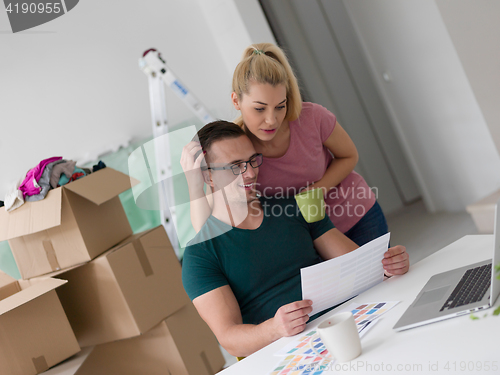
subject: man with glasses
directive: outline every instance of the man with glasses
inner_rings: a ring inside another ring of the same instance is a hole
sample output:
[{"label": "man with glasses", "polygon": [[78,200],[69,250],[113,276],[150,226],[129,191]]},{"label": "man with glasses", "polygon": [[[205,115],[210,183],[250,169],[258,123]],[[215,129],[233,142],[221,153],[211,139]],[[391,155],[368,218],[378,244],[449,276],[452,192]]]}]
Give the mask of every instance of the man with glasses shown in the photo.
[{"label": "man with glasses", "polygon": [[[284,336],[291,336],[303,331],[312,309],[312,301],[301,299],[300,269],[349,252],[359,247],[336,229],[328,217],[314,223],[306,223],[293,199],[260,197],[257,192],[257,179],[260,166],[263,162],[262,155],[257,153],[244,131],[235,124],[223,121],[215,121],[202,128],[198,133],[199,141],[205,154],[205,163],[201,167],[205,182],[212,187],[213,195],[212,214],[196,236],[188,245],[184,253],[182,274],[184,286],[200,315],[210,327],[223,347],[231,354],[237,356],[246,356]],[[407,272],[409,266],[408,257],[403,246],[397,246],[387,250],[384,268],[389,272],[401,274]]]}]

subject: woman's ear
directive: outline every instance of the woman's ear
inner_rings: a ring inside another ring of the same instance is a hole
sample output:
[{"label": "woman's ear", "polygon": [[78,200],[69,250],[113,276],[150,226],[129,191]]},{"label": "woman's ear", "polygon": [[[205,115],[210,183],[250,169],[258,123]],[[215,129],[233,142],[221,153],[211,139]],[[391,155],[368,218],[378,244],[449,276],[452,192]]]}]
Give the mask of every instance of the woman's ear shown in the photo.
[{"label": "woman's ear", "polygon": [[232,92],[231,95],[231,100],[236,110],[240,110],[239,101],[238,95],[234,92]]}]

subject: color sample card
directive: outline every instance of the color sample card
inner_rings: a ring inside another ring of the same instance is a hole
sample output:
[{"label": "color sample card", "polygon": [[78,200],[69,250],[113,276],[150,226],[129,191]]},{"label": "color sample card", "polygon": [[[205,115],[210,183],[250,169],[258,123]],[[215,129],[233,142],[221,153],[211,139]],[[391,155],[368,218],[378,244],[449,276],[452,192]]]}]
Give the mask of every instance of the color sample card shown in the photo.
[{"label": "color sample card", "polygon": [[[275,353],[275,356],[284,356],[269,375],[317,375],[321,374],[335,363],[335,359],[329,353],[315,329],[299,336],[293,341],[279,351]],[[400,302],[398,301],[383,301],[385,302],[363,303],[353,303],[342,311],[351,311],[355,320],[360,338],[371,328],[375,325],[376,319],[395,306]]]},{"label": "color sample card", "polygon": [[300,354],[308,355],[312,355],[313,351],[309,343],[310,339],[316,334],[315,330],[297,337],[298,338],[275,354],[281,356],[287,356],[291,354],[297,355]]},{"label": "color sample card", "polygon": [[307,333],[283,348],[279,351],[275,353],[275,357],[276,356],[300,355],[305,356],[317,355],[319,354],[326,357],[329,356],[328,352],[321,339],[315,330]]},{"label": "color sample card", "polygon": [[334,362],[330,359],[326,359],[316,355],[293,355],[293,354],[282,358],[277,364],[273,370],[269,375],[319,375],[329,368],[329,365]]},{"label": "color sample card", "polygon": [[398,301],[387,301],[383,302],[379,302],[358,304],[350,304],[346,310],[350,310],[354,317],[359,333],[363,330],[365,325],[371,322],[376,319],[395,306],[400,302]]}]

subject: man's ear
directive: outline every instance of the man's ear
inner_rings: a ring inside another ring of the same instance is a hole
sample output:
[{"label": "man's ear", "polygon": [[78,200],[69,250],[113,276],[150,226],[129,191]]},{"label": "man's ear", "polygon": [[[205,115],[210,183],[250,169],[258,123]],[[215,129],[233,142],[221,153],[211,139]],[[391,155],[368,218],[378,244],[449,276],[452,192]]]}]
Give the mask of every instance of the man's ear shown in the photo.
[{"label": "man's ear", "polygon": [[205,183],[213,188],[214,186],[214,184],[211,177],[211,172],[208,170],[202,170],[202,172],[203,178]]},{"label": "man's ear", "polygon": [[236,110],[240,110],[239,101],[238,95],[234,92],[232,92],[231,95],[231,100]]}]

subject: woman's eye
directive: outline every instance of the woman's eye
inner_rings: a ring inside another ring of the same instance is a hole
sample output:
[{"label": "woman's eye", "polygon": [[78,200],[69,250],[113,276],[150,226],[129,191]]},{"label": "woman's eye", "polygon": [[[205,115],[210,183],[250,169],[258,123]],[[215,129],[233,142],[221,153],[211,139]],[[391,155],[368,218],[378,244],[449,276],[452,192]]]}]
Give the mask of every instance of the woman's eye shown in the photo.
[{"label": "woman's eye", "polygon": [[261,112],[265,110],[265,108],[255,108],[256,111]]},{"label": "woman's eye", "polygon": [[283,106],[276,107],[276,109],[280,110],[285,108],[286,106],[283,105]]}]

